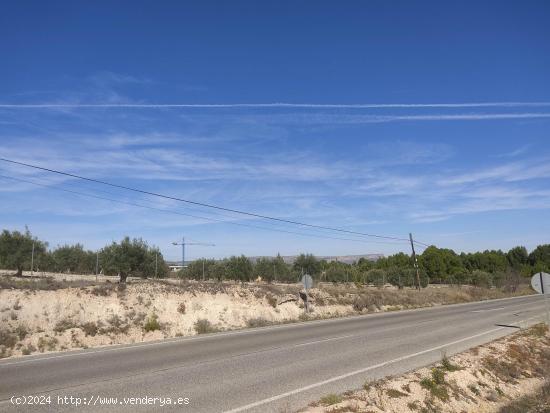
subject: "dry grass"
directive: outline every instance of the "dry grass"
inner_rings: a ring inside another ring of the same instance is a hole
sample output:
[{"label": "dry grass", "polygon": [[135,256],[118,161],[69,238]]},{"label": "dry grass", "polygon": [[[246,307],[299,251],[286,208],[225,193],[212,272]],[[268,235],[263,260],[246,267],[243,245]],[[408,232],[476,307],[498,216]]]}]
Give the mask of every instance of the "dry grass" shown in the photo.
[{"label": "dry grass", "polygon": [[197,334],[203,334],[214,333],[220,331],[220,330],[211,324],[208,320],[204,319],[200,319],[195,322],[194,327],[195,330]]},{"label": "dry grass", "polygon": [[338,395],[334,394],[328,394],[320,399],[320,403],[326,405],[333,405],[341,402],[342,401],[342,397]]},{"label": "dry grass", "polygon": [[144,324],[143,329],[145,332],[149,332],[153,331],[160,330],[163,328],[162,327],[158,320],[158,316],[156,314],[152,314],[147,320]]},{"label": "dry grass", "polygon": [[498,410],[498,413],[525,413],[530,412],[534,413],[541,412],[539,413],[550,412],[550,379],[542,387],[539,391],[534,394],[525,396],[514,401]]},{"label": "dry grass", "polygon": [[274,324],[265,318],[257,317],[258,318],[254,318],[248,319],[246,323],[247,327],[251,328],[262,327],[268,326]]},{"label": "dry grass", "polygon": [[93,281],[80,280],[62,281],[57,280],[52,277],[24,277],[24,278],[8,276],[0,276],[0,289],[10,289],[34,291],[44,290],[49,291],[70,288],[84,288],[98,284]]}]

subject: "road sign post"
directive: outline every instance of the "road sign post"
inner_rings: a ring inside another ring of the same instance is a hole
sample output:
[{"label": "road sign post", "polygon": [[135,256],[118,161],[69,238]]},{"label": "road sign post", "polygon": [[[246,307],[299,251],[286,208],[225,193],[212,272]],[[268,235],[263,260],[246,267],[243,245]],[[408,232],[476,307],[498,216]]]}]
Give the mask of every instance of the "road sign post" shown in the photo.
[{"label": "road sign post", "polygon": [[537,293],[541,294],[545,302],[546,312],[546,323],[550,328],[550,303],[549,299],[550,293],[550,274],[542,272],[534,274],[531,279],[531,286]]},{"label": "road sign post", "polygon": [[304,298],[304,305],[306,313],[310,312],[309,311],[309,306],[308,289],[312,288],[313,282],[313,281],[312,277],[308,274],[304,274],[302,277],[301,281],[304,286],[305,293]]}]

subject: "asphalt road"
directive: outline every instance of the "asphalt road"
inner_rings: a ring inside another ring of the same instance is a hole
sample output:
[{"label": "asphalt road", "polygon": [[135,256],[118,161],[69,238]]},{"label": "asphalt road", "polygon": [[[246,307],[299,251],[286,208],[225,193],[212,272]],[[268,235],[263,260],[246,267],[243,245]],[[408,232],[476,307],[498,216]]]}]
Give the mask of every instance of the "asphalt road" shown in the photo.
[{"label": "asphalt road", "polygon": [[[540,295],[499,300],[286,325],[124,346],[113,346],[72,352],[54,353],[0,361],[0,412],[65,411],[93,412],[128,411],[250,412],[293,411],[324,395],[360,387],[366,380],[399,373],[437,361],[445,353],[449,355],[513,332],[522,327],[544,319],[544,303]],[[29,400],[40,404],[14,406],[10,400],[12,396],[35,396]],[[140,398],[131,405],[126,404],[131,397]],[[181,404],[168,406],[168,401]],[[77,402],[91,404],[77,406]]]}]

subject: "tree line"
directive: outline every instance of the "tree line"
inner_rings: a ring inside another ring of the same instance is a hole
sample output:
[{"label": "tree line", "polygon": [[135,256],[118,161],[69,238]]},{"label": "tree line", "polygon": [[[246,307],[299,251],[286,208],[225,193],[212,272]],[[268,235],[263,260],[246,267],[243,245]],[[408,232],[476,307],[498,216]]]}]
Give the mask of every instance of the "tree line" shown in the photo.
[{"label": "tree line", "polygon": [[27,228],[24,232],[3,230],[0,236],[0,268],[16,270],[16,275],[21,276],[23,270],[30,270],[32,265],[34,271],[83,274],[92,274],[101,273],[107,275],[118,275],[123,283],[128,276],[147,277],[165,277],[168,273],[169,269],[159,249],[151,246],[141,239],[131,239],[127,236],[119,242],[113,242],[97,251],[86,250],[81,244],[59,246],[52,250],[48,249],[48,243],[34,237]]},{"label": "tree line", "polygon": [[[268,282],[297,282],[304,273],[312,275],[316,280],[335,283],[342,282],[381,285],[388,283],[399,287],[416,286],[416,272],[410,255],[401,252],[396,254],[373,261],[362,259],[352,264],[333,261],[318,260],[312,254],[302,254],[296,258],[292,264],[288,264],[279,256],[272,258],[261,258],[253,262],[245,256],[233,257],[222,260],[201,259],[192,262],[178,273],[180,277],[198,280],[205,279],[251,281],[259,278]],[[481,252],[456,254],[453,250],[429,246],[418,257],[420,283],[423,288],[430,283],[462,285],[474,285],[482,287],[506,287],[514,291],[521,281],[535,272],[550,270],[550,243],[539,246],[530,253],[522,246],[515,247],[506,252],[499,250],[488,250]]]},{"label": "tree line", "polygon": [[[300,254],[292,264],[287,264],[280,255],[273,258],[259,258],[255,262],[244,256],[234,256],[223,260],[201,259],[192,262],[176,274],[181,278],[199,280],[229,280],[247,282],[260,278],[267,282],[297,282],[305,272],[312,275],[315,280],[334,283],[351,282],[381,286],[387,283],[403,288],[416,285],[416,271],[409,255],[402,252],[372,261],[362,259],[352,264],[332,261],[319,260],[311,254]],[[34,270],[67,273],[95,274],[97,264],[97,270],[107,275],[119,275],[124,282],[128,276],[147,277],[166,277],[169,270],[159,249],[151,246],[141,239],[131,239],[127,237],[104,247],[97,252],[86,250],[81,244],[60,246],[50,251],[47,243],[36,238],[27,229],[24,233],[4,230],[0,236],[0,268],[16,270],[20,276],[24,269],[30,269],[32,248],[34,243]],[[421,287],[431,283],[504,287],[515,289],[523,279],[538,271],[550,271],[550,243],[536,247],[530,254],[524,246],[515,247],[506,252],[499,250],[488,250],[481,252],[456,254],[453,250],[431,246],[418,255],[419,275]]]}]

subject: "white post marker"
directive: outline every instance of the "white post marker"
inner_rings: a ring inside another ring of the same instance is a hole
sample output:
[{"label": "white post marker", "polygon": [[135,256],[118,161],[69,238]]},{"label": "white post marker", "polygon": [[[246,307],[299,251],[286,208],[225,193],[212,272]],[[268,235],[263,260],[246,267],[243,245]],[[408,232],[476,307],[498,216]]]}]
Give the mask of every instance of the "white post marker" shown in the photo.
[{"label": "white post marker", "polygon": [[549,302],[548,298],[550,295],[550,274],[542,272],[540,272],[533,275],[531,279],[531,285],[534,290],[538,293],[543,295],[543,299],[545,300],[546,306],[547,325],[550,327],[550,313]]},{"label": "white post marker", "polygon": [[313,280],[311,276],[308,274],[304,274],[302,277],[301,281],[304,286],[306,299],[305,302],[305,306],[306,312],[309,312],[309,308],[308,289],[312,288],[313,284]]}]

